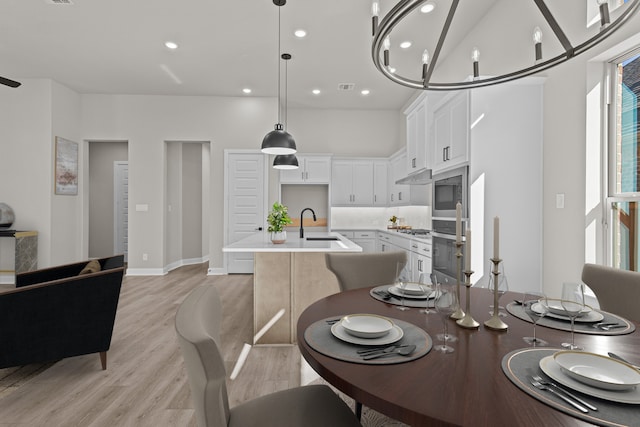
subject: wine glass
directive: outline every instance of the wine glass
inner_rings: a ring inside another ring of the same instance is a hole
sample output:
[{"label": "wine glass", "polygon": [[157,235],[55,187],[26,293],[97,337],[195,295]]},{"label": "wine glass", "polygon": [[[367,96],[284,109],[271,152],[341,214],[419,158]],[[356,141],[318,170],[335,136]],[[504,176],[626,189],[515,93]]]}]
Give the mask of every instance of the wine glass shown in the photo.
[{"label": "wine glass", "polygon": [[409,307],[405,306],[405,290],[407,279],[405,276],[405,264],[407,263],[402,262],[398,262],[396,269],[396,285],[401,295],[401,306],[396,305],[396,308],[403,311],[409,310]]},{"label": "wine glass", "polygon": [[567,348],[573,350],[583,350],[580,346],[575,345],[574,336],[574,328],[575,320],[584,308],[585,307],[584,296],[584,284],[572,283],[563,283],[561,304],[564,310],[571,319],[571,343],[565,343],[567,342],[561,344],[563,348]]},{"label": "wine glass", "polygon": [[443,333],[437,335],[437,338],[441,340],[442,344],[434,347],[435,350],[445,353],[450,353],[454,351],[452,347],[447,345],[447,341],[452,341],[448,332],[448,324],[450,316],[458,309],[458,304],[459,304],[456,292],[456,285],[452,283],[439,283],[437,286],[437,295],[435,301],[435,306],[436,310],[441,317],[443,322]]},{"label": "wine glass", "polygon": [[[426,286],[426,277],[425,273],[420,273],[420,275],[418,281],[421,290],[426,293],[428,290],[429,292],[430,287]],[[424,309],[419,310],[420,313],[429,314],[433,313],[436,311],[429,308],[429,299],[428,297],[425,301],[426,305]],[[433,282],[433,288],[432,288],[435,292],[435,286],[436,288],[435,282]]]},{"label": "wine glass", "polygon": [[526,315],[530,318],[533,323],[533,336],[527,336],[523,337],[524,341],[534,346],[547,346],[548,342],[536,337],[536,326],[539,320],[543,318],[548,313],[548,307],[546,303],[546,297],[544,293],[537,291],[525,291],[522,302],[522,306]]},{"label": "wine glass", "polygon": [[[504,268],[501,262],[499,266],[500,273],[498,276],[498,301],[509,289],[508,280],[504,272]],[[491,262],[490,272],[488,281],[487,286],[488,291],[493,294],[494,290],[494,285],[495,277],[492,272],[492,268],[493,264]],[[498,315],[501,317],[506,317],[507,315],[504,311],[504,307],[499,305],[498,308]],[[494,315],[494,304],[489,305],[490,310],[489,314]]]}]

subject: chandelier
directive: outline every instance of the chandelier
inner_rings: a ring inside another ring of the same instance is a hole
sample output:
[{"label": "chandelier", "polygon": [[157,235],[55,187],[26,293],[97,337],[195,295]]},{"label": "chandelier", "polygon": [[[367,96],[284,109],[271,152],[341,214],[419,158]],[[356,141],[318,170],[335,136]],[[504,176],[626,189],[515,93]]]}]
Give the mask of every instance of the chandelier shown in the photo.
[{"label": "chandelier", "polygon": [[[575,22],[572,27],[566,20],[558,19],[557,8],[574,9],[568,18],[575,19],[582,9],[569,7],[570,0],[555,0],[556,10],[552,11],[553,1],[535,0],[525,3],[521,0],[516,1],[522,10],[520,15],[530,17],[532,12],[538,15],[539,25],[533,28],[511,27],[529,33],[526,39],[531,40],[530,45],[523,48],[529,56],[512,68],[485,76],[480,75],[480,52],[483,46],[469,46],[469,77],[461,81],[435,81],[434,71],[438,65],[438,60],[443,50],[447,37],[456,24],[456,13],[461,11],[467,4],[459,7],[460,0],[399,0],[383,18],[379,20],[380,11],[379,0],[372,0],[372,33],[373,37],[371,52],[374,64],[381,73],[394,82],[414,89],[431,90],[459,90],[487,86],[506,82],[534,74],[558,65],[594,47],[619,29],[637,10],[640,5],[640,0],[581,0],[585,2],[593,2],[599,23],[589,26],[585,20],[581,34],[575,34]],[[399,28],[406,26],[406,22],[415,22],[415,15],[419,8],[435,8],[449,8],[445,13],[439,12],[444,18],[443,22],[421,21],[420,29],[437,28],[440,33],[436,40],[426,41],[420,58],[414,61],[415,65],[409,77],[403,75],[406,71],[394,66],[392,58],[400,52],[391,50],[391,34],[395,27],[402,23]],[[541,26],[548,33],[546,46],[555,48],[549,58],[543,56],[543,33]],[[614,4],[618,7],[610,12],[609,3]],[[514,34],[513,38],[522,38],[522,34]],[[519,19],[515,14],[509,18]],[[493,60],[491,71],[495,71]],[[514,52],[505,52],[514,56]],[[509,33],[502,37],[510,37]]]}]

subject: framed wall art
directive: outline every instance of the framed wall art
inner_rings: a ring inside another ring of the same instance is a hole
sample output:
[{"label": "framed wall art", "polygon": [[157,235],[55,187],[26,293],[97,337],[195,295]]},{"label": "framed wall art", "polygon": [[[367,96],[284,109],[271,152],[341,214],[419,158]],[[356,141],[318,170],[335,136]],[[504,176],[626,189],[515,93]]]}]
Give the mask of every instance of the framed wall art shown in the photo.
[{"label": "framed wall art", "polygon": [[55,194],[60,195],[77,195],[78,191],[78,143],[64,139],[60,137],[56,137],[55,156]]}]

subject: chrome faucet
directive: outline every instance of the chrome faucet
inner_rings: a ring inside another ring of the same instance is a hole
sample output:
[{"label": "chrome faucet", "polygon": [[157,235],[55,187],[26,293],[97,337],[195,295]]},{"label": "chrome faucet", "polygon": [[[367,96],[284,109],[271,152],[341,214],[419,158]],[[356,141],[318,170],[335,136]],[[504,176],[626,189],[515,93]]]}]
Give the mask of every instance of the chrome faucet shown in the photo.
[{"label": "chrome faucet", "polygon": [[316,215],[312,208],[305,208],[301,211],[300,218],[300,234],[299,232],[300,238],[304,238],[303,220],[303,216],[304,212],[308,210],[312,213],[314,223],[316,220]]}]

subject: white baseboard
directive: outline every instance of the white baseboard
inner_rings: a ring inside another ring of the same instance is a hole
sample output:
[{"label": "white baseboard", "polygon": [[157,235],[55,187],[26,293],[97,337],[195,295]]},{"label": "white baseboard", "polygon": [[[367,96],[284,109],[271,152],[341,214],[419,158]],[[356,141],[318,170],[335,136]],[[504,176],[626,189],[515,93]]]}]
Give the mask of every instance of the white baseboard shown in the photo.
[{"label": "white baseboard", "polygon": [[167,273],[161,268],[127,268],[126,273],[127,276],[161,276]]},{"label": "white baseboard", "polygon": [[13,273],[0,273],[0,284],[5,285],[15,285],[15,274]]},{"label": "white baseboard", "polygon": [[209,268],[208,271],[208,275],[227,275],[228,273],[226,269],[227,268]]}]

